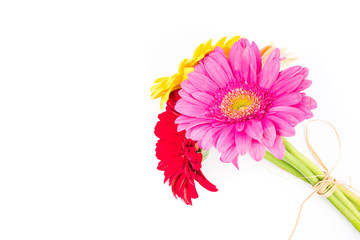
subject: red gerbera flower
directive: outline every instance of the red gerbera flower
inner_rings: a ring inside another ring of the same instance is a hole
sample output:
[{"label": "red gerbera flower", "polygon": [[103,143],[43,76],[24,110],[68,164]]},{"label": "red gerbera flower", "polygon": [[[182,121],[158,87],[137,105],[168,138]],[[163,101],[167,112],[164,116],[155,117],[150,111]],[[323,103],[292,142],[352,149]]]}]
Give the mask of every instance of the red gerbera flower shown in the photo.
[{"label": "red gerbera flower", "polygon": [[155,128],[155,134],[159,139],[156,146],[156,156],[160,161],[158,165],[158,170],[164,171],[165,178],[164,182],[169,181],[169,184],[172,188],[173,193],[175,197],[180,197],[187,205],[192,205],[191,199],[196,199],[198,196],[195,186],[195,180],[202,186],[208,190],[214,192],[218,191],[217,190],[216,186],[209,182],[205,177],[200,169],[203,157],[201,152],[195,141],[185,138],[185,131],[177,132],[177,124],[175,124],[175,120],[179,115],[179,113],[175,111],[174,107],[177,101],[180,97],[178,94],[178,90],[171,92],[167,105],[166,111],[158,115],[159,121]]}]

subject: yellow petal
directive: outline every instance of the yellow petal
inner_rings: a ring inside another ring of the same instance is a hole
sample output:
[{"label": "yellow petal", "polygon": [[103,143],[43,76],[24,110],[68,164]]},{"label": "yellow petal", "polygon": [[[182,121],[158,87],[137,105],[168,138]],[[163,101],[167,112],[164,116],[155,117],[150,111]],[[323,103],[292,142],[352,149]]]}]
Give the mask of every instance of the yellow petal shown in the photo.
[{"label": "yellow petal", "polygon": [[223,47],[223,46],[225,42],[227,37],[224,37],[220,39],[215,45],[216,46]]},{"label": "yellow petal", "polygon": [[[204,43],[200,44],[195,50],[191,59],[184,59],[180,62],[178,72],[170,77],[165,77],[159,78],[155,80],[155,84],[151,89],[151,96],[153,99],[161,97],[160,105],[163,109],[164,104],[168,99],[171,92],[177,89],[181,89],[181,82],[187,79],[189,73],[194,71],[194,66],[209,53],[214,50],[215,46],[212,45],[212,41],[211,39]],[[223,48],[226,55],[228,56],[229,51],[231,47],[236,41],[241,37],[237,36],[232,38],[225,43],[226,37],[221,38],[216,44],[218,46]]]},{"label": "yellow petal", "polygon": [[225,43],[224,47],[228,48],[232,48],[230,47],[241,38],[240,36],[236,36],[231,38]]}]

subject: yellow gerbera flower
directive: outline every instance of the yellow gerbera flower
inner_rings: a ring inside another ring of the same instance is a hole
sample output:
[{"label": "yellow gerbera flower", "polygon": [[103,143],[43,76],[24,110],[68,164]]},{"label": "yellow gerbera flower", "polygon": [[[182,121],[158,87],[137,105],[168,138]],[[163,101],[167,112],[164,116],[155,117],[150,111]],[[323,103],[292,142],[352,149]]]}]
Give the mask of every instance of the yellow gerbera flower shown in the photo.
[{"label": "yellow gerbera flower", "polygon": [[205,43],[200,44],[195,50],[192,59],[185,59],[181,61],[178,72],[170,77],[162,77],[155,80],[155,84],[151,89],[151,95],[152,99],[155,99],[161,97],[160,106],[162,109],[164,104],[168,99],[171,92],[175,90],[180,88],[181,82],[187,79],[187,75],[194,70],[194,66],[209,53],[213,51],[216,46],[221,47],[224,51],[227,56],[228,56],[231,47],[234,43],[240,39],[240,36],[236,36],[226,41],[226,37],[221,38],[214,46],[211,39]]}]

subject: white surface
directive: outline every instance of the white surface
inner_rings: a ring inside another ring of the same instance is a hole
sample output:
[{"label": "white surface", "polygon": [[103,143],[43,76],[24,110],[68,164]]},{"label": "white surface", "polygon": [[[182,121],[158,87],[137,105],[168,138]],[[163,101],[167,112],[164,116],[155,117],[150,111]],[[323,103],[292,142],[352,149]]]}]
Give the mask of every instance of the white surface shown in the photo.
[{"label": "white surface", "polygon": [[[219,154],[214,150],[204,165],[204,173],[220,190],[215,194],[198,187],[200,197],[191,207],[174,198],[169,187],[163,184],[163,174],[156,169],[158,161],[154,156],[156,139],[152,131],[160,111],[157,100],[151,102],[149,88],[157,77],[171,75],[176,71],[180,60],[191,55],[197,45],[211,38],[215,41],[224,36],[240,35],[256,41],[260,47],[273,40],[281,47],[288,46],[290,52],[295,52],[300,60],[296,63],[309,67],[310,77],[314,82],[308,93],[318,101],[315,117],[330,120],[338,128],[343,144],[343,157],[334,175],[346,181],[351,176],[355,187],[360,188],[359,127],[359,92],[360,38],[358,28],[360,18],[356,1],[242,1],[231,1],[43,1],[2,1],[0,5],[0,239],[175,239],[287,239],[295,221],[300,203],[311,193],[311,188],[298,180],[284,179],[270,173],[248,157],[239,160],[240,170],[219,161]],[[325,199],[315,196],[305,204],[298,229],[293,239],[359,239],[360,235]],[[315,130],[314,141],[323,155],[333,157],[337,152],[332,134]],[[299,149],[308,154],[304,139],[304,124],[297,126],[297,136],[290,139]],[[264,165],[285,176],[290,177],[263,161]]]}]

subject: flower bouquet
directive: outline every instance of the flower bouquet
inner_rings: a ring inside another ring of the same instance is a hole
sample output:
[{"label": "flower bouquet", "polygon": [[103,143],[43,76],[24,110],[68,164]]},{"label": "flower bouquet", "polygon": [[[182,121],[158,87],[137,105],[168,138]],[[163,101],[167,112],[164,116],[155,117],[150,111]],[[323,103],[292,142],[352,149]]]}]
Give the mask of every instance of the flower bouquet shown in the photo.
[{"label": "flower bouquet", "polygon": [[159,115],[159,121],[155,128],[155,134],[159,139],[156,146],[156,155],[159,160],[158,169],[164,171],[165,179],[169,184],[175,197],[179,197],[187,204],[191,205],[198,196],[195,185],[195,180],[208,191],[218,191],[215,185],[208,181],[201,170],[201,166],[210,149],[214,147],[221,153],[220,160],[225,163],[231,163],[238,169],[238,156],[248,154],[256,161],[265,159],[291,174],[314,186],[314,192],[324,196],[345,216],[356,229],[360,232],[360,200],[352,188],[335,180],[317,155],[313,152],[323,169],[300,153],[286,138],[295,135],[295,125],[314,116],[311,110],[317,107],[316,101],[304,92],[312,83],[308,78],[309,69],[299,66],[288,66],[296,59],[272,44],[260,49],[255,43],[239,37],[234,37],[228,40],[224,37],[213,46],[211,40],[197,47],[192,58],[183,60],[180,64],[178,72],[171,76],[157,79],[151,90],[152,99],[161,98],[161,108],[166,103],[166,110]]}]

